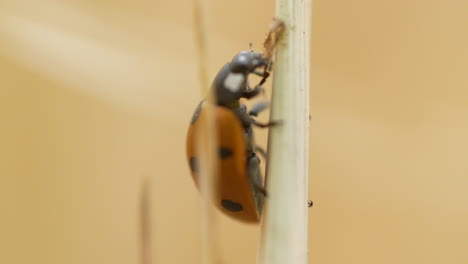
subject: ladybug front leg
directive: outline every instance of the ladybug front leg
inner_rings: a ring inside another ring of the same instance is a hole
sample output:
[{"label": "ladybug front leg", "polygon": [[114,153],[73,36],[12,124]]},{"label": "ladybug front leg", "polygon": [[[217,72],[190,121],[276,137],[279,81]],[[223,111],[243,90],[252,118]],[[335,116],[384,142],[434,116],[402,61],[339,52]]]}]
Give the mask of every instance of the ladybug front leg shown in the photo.
[{"label": "ladybug front leg", "polygon": [[266,81],[270,74],[266,69],[264,72],[254,71],[251,73],[262,77],[263,77],[259,83],[259,84],[256,85],[254,89],[250,89],[250,87],[247,87],[247,90],[243,92],[242,97],[243,98],[249,99],[257,95],[261,92],[263,92],[263,88],[262,86]]},{"label": "ladybug front leg", "polygon": [[269,104],[269,103],[265,101],[261,101],[263,102],[256,103],[249,112],[249,115],[252,116],[257,117],[259,113],[263,111],[267,108],[268,108]]},{"label": "ladybug front leg", "polygon": [[242,93],[241,97],[244,98],[249,99],[256,96],[263,91],[263,87],[261,85],[257,85],[254,89],[249,89],[251,88],[247,87],[247,90]]},{"label": "ladybug front leg", "polygon": [[254,119],[253,125],[254,125],[261,128],[265,128],[274,126],[279,125],[280,125],[284,122],[280,121],[271,121],[267,123],[261,123],[255,120]]},{"label": "ladybug front leg", "polygon": [[266,150],[262,148],[263,147],[257,145],[255,149],[256,151],[256,152],[260,153],[260,154],[266,161],[267,157],[267,153]]},{"label": "ladybug front leg", "polygon": [[266,82],[267,78],[271,75],[270,74],[268,71],[262,72],[255,71],[251,73],[254,74],[258,76],[263,77],[259,83],[258,85],[262,85]]},{"label": "ladybug front leg", "polygon": [[257,71],[253,71],[252,74],[254,74],[258,76],[263,77],[259,84],[259,85],[263,85],[266,80],[270,75],[270,74],[272,67],[273,63],[274,62],[270,61],[264,65],[264,67],[263,72]]},{"label": "ladybug front leg", "polygon": [[264,197],[268,197],[268,194],[266,190],[263,186],[259,184],[255,184],[254,187],[255,188],[257,192],[261,193]]}]

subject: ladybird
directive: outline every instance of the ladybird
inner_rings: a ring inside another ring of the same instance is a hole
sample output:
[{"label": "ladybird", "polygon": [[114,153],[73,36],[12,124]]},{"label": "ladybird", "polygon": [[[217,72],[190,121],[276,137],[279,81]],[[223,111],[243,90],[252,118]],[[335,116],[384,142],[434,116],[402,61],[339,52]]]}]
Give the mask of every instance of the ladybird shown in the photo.
[{"label": "ladybird", "polygon": [[[254,118],[269,105],[264,102],[257,104],[249,111],[245,105],[241,104],[240,99],[244,98],[249,99],[257,95],[263,90],[262,86],[270,74],[268,70],[272,62],[261,54],[250,51],[243,51],[235,55],[232,60],[223,66],[214,79],[211,88],[215,90],[216,96],[214,100],[215,106],[213,107],[217,137],[215,142],[217,147],[217,170],[214,175],[214,196],[216,206],[226,214],[236,219],[246,222],[258,223],[262,212],[263,201],[266,194],[260,169],[260,160],[256,152],[265,157],[265,151],[256,146],[252,126],[267,127],[277,124],[279,122],[259,123]],[[200,121],[206,116],[206,107],[208,102],[203,99],[194,112],[188,131],[187,140],[187,158],[193,179],[199,189],[199,161],[196,155],[196,149],[203,146],[197,145],[197,133],[202,133],[204,123]],[[252,89],[249,84],[248,77],[251,73],[263,77],[259,84]],[[263,72],[258,70],[264,68]]]}]

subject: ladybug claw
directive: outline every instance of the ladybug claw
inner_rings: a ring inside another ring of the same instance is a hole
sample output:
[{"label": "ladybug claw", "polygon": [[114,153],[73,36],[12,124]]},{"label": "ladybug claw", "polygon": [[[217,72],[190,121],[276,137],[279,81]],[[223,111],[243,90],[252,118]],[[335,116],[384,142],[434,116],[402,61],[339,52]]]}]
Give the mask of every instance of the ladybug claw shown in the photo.
[{"label": "ladybug claw", "polygon": [[269,122],[273,124],[271,126],[283,125],[284,124],[283,120],[277,120],[275,121]]},{"label": "ladybug claw", "polygon": [[264,187],[258,184],[255,184],[254,186],[256,190],[264,195],[264,197],[268,197],[268,193]]},{"label": "ladybug claw", "polygon": [[256,149],[256,152],[260,153],[263,158],[266,159],[267,159],[267,151],[261,147],[260,146],[256,146],[255,151]]}]

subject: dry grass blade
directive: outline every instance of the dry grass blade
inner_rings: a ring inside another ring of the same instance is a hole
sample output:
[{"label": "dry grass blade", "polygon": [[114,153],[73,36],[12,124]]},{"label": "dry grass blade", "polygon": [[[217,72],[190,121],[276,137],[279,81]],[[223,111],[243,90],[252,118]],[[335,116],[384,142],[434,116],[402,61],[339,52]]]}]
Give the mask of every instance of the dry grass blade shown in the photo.
[{"label": "dry grass blade", "polygon": [[309,27],[305,25],[309,20],[310,14],[310,0],[277,0],[277,17],[284,22],[284,31],[281,35],[273,33],[268,36],[265,45],[267,56],[271,56],[272,47],[276,47],[275,63],[273,83],[271,119],[283,121],[283,125],[270,129],[269,133],[267,175],[266,184],[269,197],[266,201],[262,225],[262,234],[259,255],[259,264],[281,264],[285,263],[304,264],[308,263],[308,243],[307,232],[308,218],[307,195],[309,124],[309,96],[308,75],[309,51],[310,47],[308,39],[310,35]]},{"label": "dry grass blade", "polygon": [[150,201],[151,197],[151,193],[150,189],[151,187],[149,181],[145,181],[142,186],[140,201],[140,227],[141,249],[141,264],[152,264],[152,253],[151,249],[152,245],[151,234],[152,230],[151,225],[152,221],[151,216],[151,203]]},{"label": "dry grass blade", "polygon": [[[199,121],[205,123],[201,126],[205,128],[202,133],[198,133],[196,139],[199,146],[204,146],[195,150],[199,158],[200,174],[200,187],[202,196],[201,209],[202,249],[202,263],[207,264],[219,263],[218,249],[215,232],[216,228],[213,211],[212,201],[214,184],[214,174],[216,171],[216,150],[215,141],[217,133],[215,128],[214,107],[213,103],[215,96],[214,94],[209,94],[205,105],[206,117]],[[206,48],[207,38],[205,30],[206,26],[205,17],[206,1],[202,0],[194,0],[195,35],[197,48],[201,93],[204,95],[208,94],[209,85],[208,83],[206,59],[207,57]]]}]

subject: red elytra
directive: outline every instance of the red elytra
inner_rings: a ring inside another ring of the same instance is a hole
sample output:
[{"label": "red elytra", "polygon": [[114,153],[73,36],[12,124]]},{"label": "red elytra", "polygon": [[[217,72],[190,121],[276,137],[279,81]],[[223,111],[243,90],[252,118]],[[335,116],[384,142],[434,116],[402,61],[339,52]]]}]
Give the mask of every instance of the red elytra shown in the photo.
[{"label": "red elytra", "polygon": [[[218,208],[228,215],[236,219],[247,222],[258,222],[260,218],[263,196],[256,193],[250,182],[249,175],[247,166],[247,150],[244,130],[238,117],[229,109],[221,106],[215,106],[214,111],[217,133],[216,143],[218,154],[215,174],[214,175],[214,202]],[[191,169],[191,174],[198,188],[199,182],[198,159],[196,153],[198,147],[204,147],[197,144],[197,133],[202,133],[206,130],[203,126],[207,112],[203,102],[195,114],[188,131],[187,140],[187,159]]]}]

